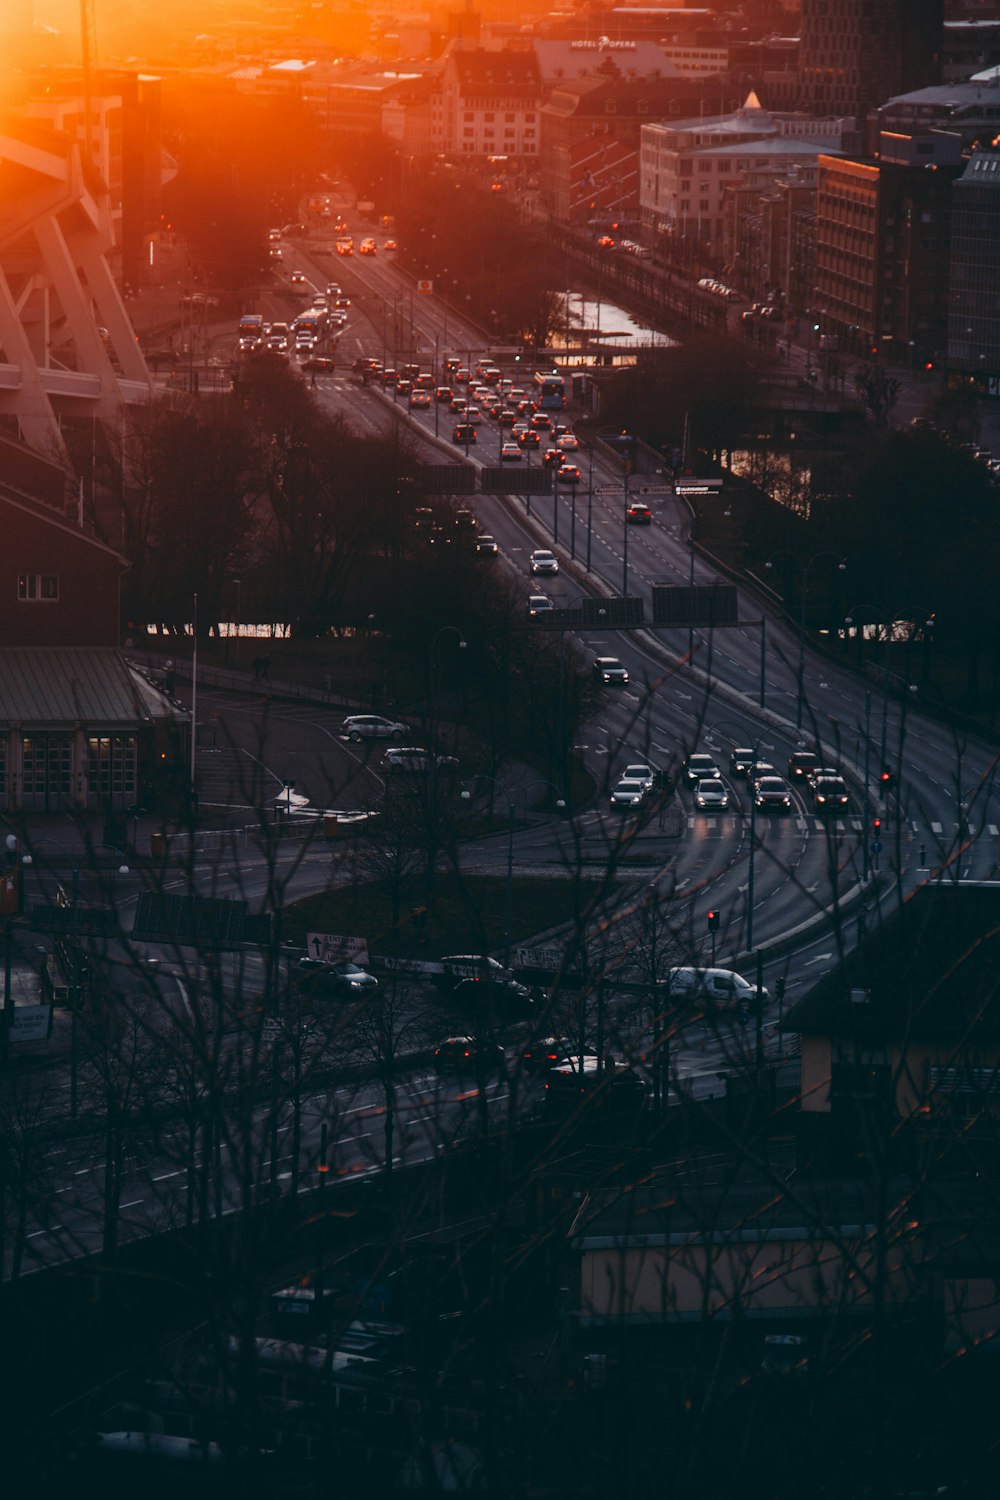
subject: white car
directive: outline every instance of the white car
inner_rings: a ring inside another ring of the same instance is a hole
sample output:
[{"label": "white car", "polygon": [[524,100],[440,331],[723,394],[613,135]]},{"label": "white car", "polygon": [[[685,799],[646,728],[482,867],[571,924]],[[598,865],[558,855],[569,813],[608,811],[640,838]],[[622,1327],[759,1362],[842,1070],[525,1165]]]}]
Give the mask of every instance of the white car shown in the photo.
[{"label": "white car", "polygon": [[657,774],[653,767],[647,763],[634,763],[626,766],[622,774],[622,779],[629,780],[641,780],[649,791],[656,786]]},{"label": "white car", "polygon": [[552,552],[546,549],[536,549],[530,555],[530,570],[532,574],[559,574],[559,561]]},{"label": "white car", "polygon": [[695,789],[694,802],[697,809],[708,811],[717,811],[729,809],[729,795],[724,783],[718,778],[713,778],[698,781]]},{"label": "white car", "polygon": [[400,739],[409,732],[406,725],[375,715],[352,715],[343,721],[341,735],[354,742],[359,742],[365,739]]},{"label": "white car", "polygon": [[642,806],[648,794],[648,788],[641,779],[623,777],[614,788],[610,799],[612,807],[622,809],[634,809]]},{"label": "white car", "polygon": [[501,462],[519,462],[522,457],[522,450],[516,442],[505,442],[500,446],[499,456]]}]

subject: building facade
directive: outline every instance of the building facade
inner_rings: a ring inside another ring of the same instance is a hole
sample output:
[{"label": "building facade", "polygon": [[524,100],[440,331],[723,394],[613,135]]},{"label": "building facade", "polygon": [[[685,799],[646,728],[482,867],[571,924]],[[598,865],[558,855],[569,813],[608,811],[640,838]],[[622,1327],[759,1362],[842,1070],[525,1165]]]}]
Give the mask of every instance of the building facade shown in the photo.
[{"label": "building facade", "polygon": [[891,95],[940,82],[944,17],[943,0],[802,0],[800,40],[801,107],[815,114],[847,115],[861,125],[868,113]]},{"label": "building facade", "polygon": [[811,312],[817,317],[824,335],[836,336],[843,351],[854,354],[879,353],[902,362],[930,362],[943,358],[947,339],[948,267],[952,185],[960,170],[960,142],[954,137],[941,134],[921,137],[884,137],[880,157],[855,159],[820,156],[817,200],[815,274]]},{"label": "building facade", "polygon": [[1000,149],[976,151],[953,189],[948,328],[948,363],[951,370],[975,377],[985,394],[1000,397],[1000,299],[997,292],[998,250],[1000,243]]}]

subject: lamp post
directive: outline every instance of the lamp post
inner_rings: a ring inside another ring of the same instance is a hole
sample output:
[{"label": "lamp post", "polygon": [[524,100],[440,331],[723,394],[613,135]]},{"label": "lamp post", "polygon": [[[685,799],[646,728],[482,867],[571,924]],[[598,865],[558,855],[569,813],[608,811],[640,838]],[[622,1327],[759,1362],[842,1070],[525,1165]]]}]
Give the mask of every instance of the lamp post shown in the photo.
[{"label": "lamp post", "polygon": [[[567,804],[552,782],[540,781],[515,789],[508,793],[507,860],[505,897],[503,962],[506,969],[510,967],[512,931],[513,883],[514,839],[517,803],[520,798],[527,798],[528,793],[538,787],[545,787],[557,793],[554,805],[557,811],[563,812]],[[472,802],[473,792],[467,788],[460,794],[463,801]],[[487,776],[481,778],[489,781],[495,790],[496,784],[495,778]]]},{"label": "lamp post", "polygon": [[[804,700],[804,675],[806,616],[806,604],[810,572],[814,565],[821,560],[830,559],[834,561],[837,571],[842,572],[846,570],[846,563],[843,558],[828,550],[823,550],[812,555],[802,563],[800,581],[799,640],[799,650],[797,676],[797,705],[796,726],[800,731],[802,727]],[[769,570],[773,569],[775,560],[781,556],[788,556],[794,561],[798,560],[793,553],[773,553],[764,566]]]},{"label": "lamp post", "polygon": [[[431,640],[428,650],[429,682],[429,699],[431,730],[432,740],[435,734],[434,730],[436,695],[437,646],[444,636],[451,634],[457,637],[459,651],[467,650],[468,643],[460,629],[453,625],[446,625],[438,628]],[[436,745],[432,743],[430,748],[432,755],[436,754]]]}]

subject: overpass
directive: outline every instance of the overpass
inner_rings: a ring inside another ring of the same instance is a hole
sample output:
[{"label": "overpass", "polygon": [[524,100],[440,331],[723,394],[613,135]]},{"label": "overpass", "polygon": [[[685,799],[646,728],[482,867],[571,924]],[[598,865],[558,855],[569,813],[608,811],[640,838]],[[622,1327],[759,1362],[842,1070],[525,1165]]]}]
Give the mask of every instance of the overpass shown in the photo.
[{"label": "overpass", "polygon": [[15,416],[23,440],[35,450],[72,468],[63,436],[63,423],[85,416],[117,428],[125,405],[151,400],[154,386],[107,259],[115,243],[107,192],[74,136],[29,119],[12,119],[0,131],[0,416]]}]

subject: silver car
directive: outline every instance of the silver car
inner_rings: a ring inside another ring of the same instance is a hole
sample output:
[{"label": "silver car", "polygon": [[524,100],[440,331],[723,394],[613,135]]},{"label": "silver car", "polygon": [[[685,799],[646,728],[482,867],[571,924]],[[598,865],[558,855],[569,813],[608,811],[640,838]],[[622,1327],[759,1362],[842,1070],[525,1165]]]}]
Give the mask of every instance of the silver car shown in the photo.
[{"label": "silver car", "polygon": [[648,794],[648,789],[642,779],[624,777],[618,782],[611,795],[611,807],[624,810],[636,809],[642,806]]},{"label": "silver car", "polygon": [[700,810],[711,811],[727,810],[729,806],[729,794],[723,782],[717,776],[698,781],[695,789],[694,798],[695,807]]},{"label": "silver car", "polygon": [[359,742],[365,739],[400,739],[408,732],[407,725],[375,715],[351,715],[343,721],[341,735],[354,742]]},{"label": "silver car", "polygon": [[559,561],[549,549],[536,549],[531,553],[530,562],[530,570],[532,574],[559,574]]}]

